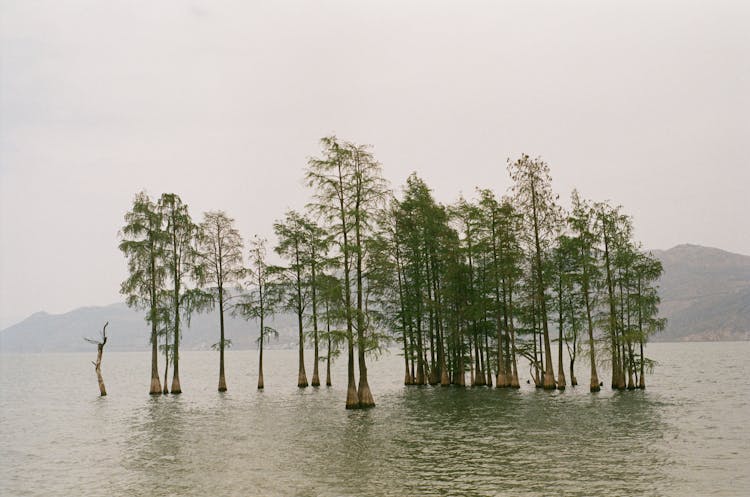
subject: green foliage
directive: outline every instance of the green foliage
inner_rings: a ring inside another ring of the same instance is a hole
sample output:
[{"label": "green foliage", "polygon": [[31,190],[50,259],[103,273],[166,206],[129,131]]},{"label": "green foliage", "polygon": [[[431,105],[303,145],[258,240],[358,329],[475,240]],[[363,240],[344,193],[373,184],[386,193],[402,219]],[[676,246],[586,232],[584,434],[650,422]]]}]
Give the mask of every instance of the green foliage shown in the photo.
[{"label": "green foliage", "polygon": [[231,348],[232,344],[232,340],[230,339],[224,339],[222,342],[220,339],[220,341],[212,344],[211,347],[212,350],[217,351],[224,349]]}]

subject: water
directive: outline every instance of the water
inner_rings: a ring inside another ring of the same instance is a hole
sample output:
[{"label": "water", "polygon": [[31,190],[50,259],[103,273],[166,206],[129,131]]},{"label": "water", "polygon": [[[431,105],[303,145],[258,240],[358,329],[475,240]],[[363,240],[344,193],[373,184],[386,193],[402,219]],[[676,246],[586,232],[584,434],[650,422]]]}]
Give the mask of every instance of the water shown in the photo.
[{"label": "water", "polygon": [[230,351],[227,355],[228,393],[217,394],[218,353],[212,352],[184,352],[181,363],[183,395],[148,397],[149,353],[104,353],[103,373],[109,396],[100,399],[92,361],[96,353],[83,354],[0,355],[0,495],[138,495],[377,496],[436,495],[582,495],[726,496],[750,495],[750,439],[747,377],[750,343],[652,344],[648,354],[660,362],[645,391],[589,394],[585,364],[576,372],[582,387],[554,393],[539,391],[526,384],[526,367],[521,391],[402,386],[403,360],[394,354],[373,362],[369,371],[377,408],[366,411],[345,411],[344,360],[335,365],[333,388],[296,389],[296,351],[268,351],[264,393],[256,390],[256,351]]}]

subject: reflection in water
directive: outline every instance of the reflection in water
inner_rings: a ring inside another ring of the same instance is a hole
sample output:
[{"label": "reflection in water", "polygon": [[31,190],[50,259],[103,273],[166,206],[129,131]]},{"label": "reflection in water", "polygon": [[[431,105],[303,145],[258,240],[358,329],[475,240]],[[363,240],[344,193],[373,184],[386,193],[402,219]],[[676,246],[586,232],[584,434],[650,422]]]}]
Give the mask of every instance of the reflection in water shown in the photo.
[{"label": "reflection in water", "polygon": [[185,409],[179,395],[168,398],[150,397],[142,408],[134,412],[128,423],[127,436],[123,443],[122,465],[128,470],[133,472],[131,485],[126,489],[129,493],[140,495],[150,495],[159,494],[164,487],[168,487],[171,493],[188,493],[190,489],[185,479],[188,475],[185,463],[189,456],[186,450],[185,429]]},{"label": "reflection in water", "polygon": [[[264,393],[255,389],[255,370],[240,370],[242,364],[255,364],[254,352],[229,353],[231,390],[223,395],[215,391],[214,353],[184,353],[183,395],[148,397],[142,380],[148,369],[148,354],[110,354],[108,366],[108,396],[101,399],[86,356],[73,355],[3,358],[0,396],[0,495],[256,495],[260,496],[549,495],[749,495],[750,482],[741,465],[750,451],[750,436],[745,429],[749,403],[734,386],[748,371],[743,359],[748,345],[725,344],[714,358],[691,345],[664,344],[659,358],[663,365],[647,391],[589,394],[585,387],[550,393],[525,386],[519,391],[484,388],[403,387],[392,371],[400,371],[399,356],[387,357],[371,366],[371,380],[378,407],[364,411],[343,410],[344,387],[296,389],[295,351],[270,351]],[[23,375],[60,378],[57,390],[24,390]],[[705,371],[689,391],[681,388],[688,363]],[[334,372],[334,381],[345,378],[343,361]],[[729,369],[721,367],[728,363],[740,365]],[[18,365],[30,361],[30,369]]]}]

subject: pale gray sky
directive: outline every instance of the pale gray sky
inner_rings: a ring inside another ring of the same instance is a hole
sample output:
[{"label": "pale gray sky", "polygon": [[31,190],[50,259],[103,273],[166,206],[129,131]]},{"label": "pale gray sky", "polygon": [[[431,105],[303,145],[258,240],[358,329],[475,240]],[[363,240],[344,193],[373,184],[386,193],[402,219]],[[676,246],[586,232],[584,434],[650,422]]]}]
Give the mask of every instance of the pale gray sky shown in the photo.
[{"label": "pale gray sky", "polygon": [[207,209],[223,209],[236,218],[242,235],[265,234],[288,207],[301,208],[308,197],[301,180],[306,158],[318,152],[318,138],[333,132],[345,139],[371,144],[396,188],[415,170],[434,188],[439,201],[448,202],[480,185],[502,193],[509,187],[504,160],[525,153],[540,155],[551,164],[555,190],[566,200],[574,185],[587,197],[619,202],[634,216],[638,238],[649,248],[666,248],[689,241],[750,255],[750,164],[750,6],[742,1],[604,2],[382,2],[314,1],[288,2],[208,1],[1,1],[0,6],[0,329],[36,311],[63,312],[79,306],[106,304],[121,300],[118,290],[126,268],[115,237],[135,192],[145,187],[152,195],[171,190],[181,195],[197,218]]}]

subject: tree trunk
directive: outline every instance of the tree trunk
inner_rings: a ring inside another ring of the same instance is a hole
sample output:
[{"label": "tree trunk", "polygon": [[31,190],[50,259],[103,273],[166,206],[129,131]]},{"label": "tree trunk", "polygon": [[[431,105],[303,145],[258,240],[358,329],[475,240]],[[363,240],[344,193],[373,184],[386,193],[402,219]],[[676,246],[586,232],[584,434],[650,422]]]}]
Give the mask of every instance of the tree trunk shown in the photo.
[{"label": "tree trunk", "polygon": [[606,279],[609,307],[609,322],[612,353],[612,378],[611,387],[614,389],[624,389],[624,378],[622,372],[616,322],[616,309],[614,291],[614,285],[611,270],[609,248],[609,238],[605,220],[602,220],[603,226],[604,250],[605,261]]},{"label": "tree trunk", "polygon": [[298,370],[298,388],[304,388],[308,386],[304,362],[304,341],[302,323],[302,316],[301,312],[298,312],[299,339],[298,354],[299,369]]},{"label": "tree trunk", "polygon": [[313,327],[314,355],[314,367],[311,385],[314,387],[320,387],[319,370],[319,345],[318,326],[316,280],[316,255],[314,247],[312,250],[311,273],[311,287]]},{"label": "tree trunk", "polygon": [[554,374],[551,355],[551,348],[549,336],[546,305],[546,299],[544,289],[544,284],[541,255],[542,252],[539,234],[536,193],[533,182],[531,183],[532,198],[532,208],[535,246],[536,268],[536,283],[537,297],[539,301],[543,332],[545,364],[544,369],[543,388],[549,390],[555,389],[555,385]]},{"label": "tree trunk", "polygon": [[156,283],[154,279],[155,267],[155,262],[153,253],[152,252],[151,261],[151,318],[152,332],[151,337],[152,347],[151,374],[150,395],[161,395],[162,393],[158,370],[158,342],[156,312]]},{"label": "tree trunk", "polygon": [[299,242],[295,240],[296,279],[297,297],[297,312],[298,320],[299,342],[299,359],[298,382],[298,388],[306,388],[308,385],[304,362],[304,346],[303,323],[303,310],[301,289],[302,285],[299,254],[300,256]]},{"label": "tree trunk", "polygon": [[168,383],[169,357],[169,353],[167,340],[165,340],[165,366],[164,373],[163,392],[164,396],[169,394]]},{"label": "tree trunk", "polygon": [[570,370],[571,382],[571,386],[577,386],[578,382],[576,377],[574,373],[574,365],[575,359],[571,357],[570,362]]},{"label": "tree trunk", "polygon": [[[175,297],[174,329],[173,358],[173,378],[171,388],[171,394],[181,394],[181,388],[179,376],[179,352],[180,330],[180,301],[179,297],[180,293],[180,283],[179,270],[176,263],[173,278],[175,283],[174,287]],[[175,252],[176,250],[173,237],[173,245]]]},{"label": "tree trunk", "polygon": [[491,388],[492,386],[492,371],[491,366],[490,355],[489,338],[485,332],[485,343],[484,354],[485,360],[484,369],[486,377],[485,380],[485,385]]},{"label": "tree trunk", "polygon": [[106,342],[106,336],[102,342],[97,345],[98,350],[97,355],[97,359],[94,364],[101,396],[106,396],[107,394],[105,386],[101,372],[101,364],[104,346]]},{"label": "tree trunk", "polygon": [[582,288],[586,310],[587,324],[588,329],[590,361],[591,368],[590,377],[590,392],[600,392],[600,383],[597,372],[595,350],[595,344],[593,334],[593,322],[591,314],[591,306],[589,293],[588,274],[586,270],[586,259],[584,260]]},{"label": "tree trunk", "polygon": [[331,349],[330,351],[331,344],[331,340],[329,337],[328,341],[328,345],[326,361],[326,386],[328,387],[332,386],[331,371]]},{"label": "tree trunk", "polygon": [[558,374],[557,389],[562,390],[566,389],[566,379],[564,374],[563,351],[563,330],[564,326],[563,309],[563,296],[562,273],[562,268],[560,268],[560,274],[558,277],[558,321],[559,325],[558,348]]},{"label": "tree trunk", "polygon": [[330,324],[330,317],[328,303],[326,300],[326,315],[327,337],[326,369],[326,386],[328,387],[332,386],[331,373],[331,352],[332,342]]},{"label": "tree trunk", "polygon": [[396,266],[399,300],[401,315],[402,336],[403,344],[403,352],[405,364],[404,385],[411,385],[414,383],[414,379],[410,372],[409,363],[409,354],[406,331],[406,323],[404,299],[404,293],[402,279],[402,271],[399,246],[396,238],[394,235],[395,244]]},{"label": "tree trunk", "polygon": [[[506,369],[504,361],[502,334],[501,320],[498,314],[497,321],[498,347],[497,349],[498,371],[496,379],[496,388],[508,387],[508,382],[506,374]],[[499,307],[499,301],[498,304]]]},{"label": "tree trunk", "polygon": [[260,317],[260,326],[259,349],[259,354],[258,381],[257,388],[260,390],[264,389],[263,366],[263,347],[265,339],[264,321],[263,298],[263,289],[260,285],[260,300],[261,304]]},{"label": "tree trunk", "polygon": [[261,339],[259,345],[259,365],[258,382],[257,387],[260,391],[264,389],[263,362],[263,335],[261,335]]},{"label": "tree trunk", "polygon": [[628,387],[627,385],[628,390],[634,390],[636,387],[634,380],[634,362],[632,346],[629,339],[627,344],[628,350]]},{"label": "tree trunk", "polygon": [[223,392],[227,391],[225,376],[224,351],[225,347],[225,337],[223,299],[223,290],[221,286],[219,286],[219,302],[220,324],[220,363],[219,374],[218,391]]},{"label": "tree trunk", "polygon": [[465,369],[464,358],[463,345],[459,336],[458,358],[455,383],[459,386],[465,386]]}]

